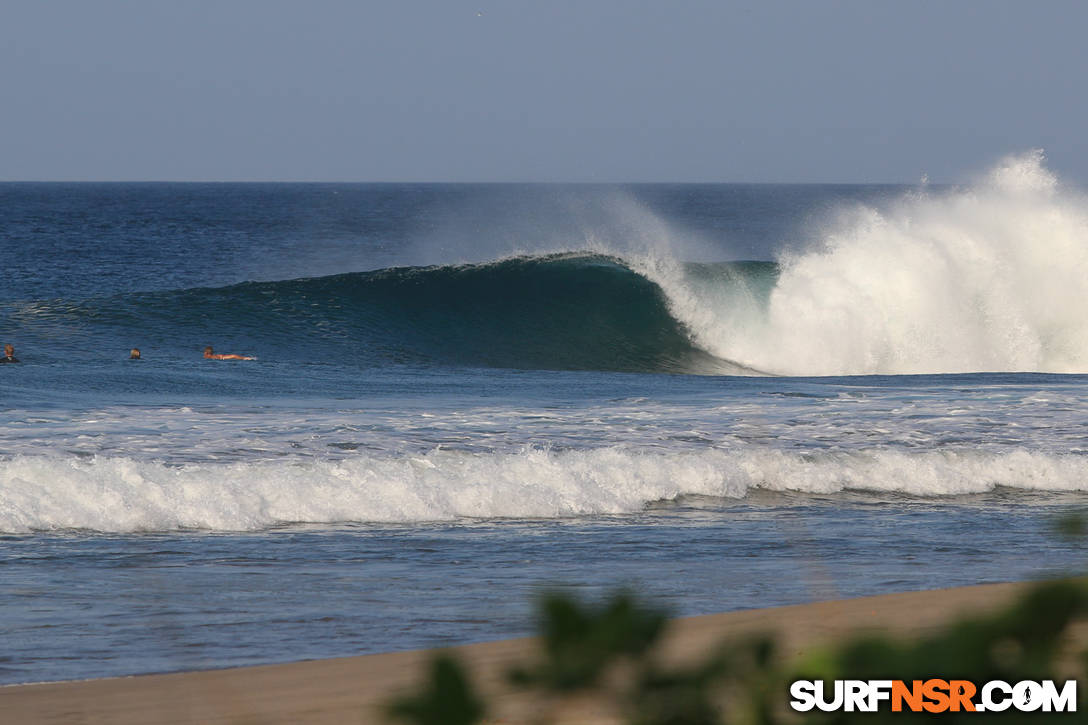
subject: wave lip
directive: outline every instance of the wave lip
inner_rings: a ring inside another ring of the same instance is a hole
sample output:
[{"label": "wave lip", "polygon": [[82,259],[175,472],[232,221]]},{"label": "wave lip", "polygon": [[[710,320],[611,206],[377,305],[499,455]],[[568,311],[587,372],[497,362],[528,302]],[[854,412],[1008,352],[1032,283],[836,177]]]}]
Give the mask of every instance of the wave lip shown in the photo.
[{"label": "wave lip", "polygon": [[399,523],[477,519],[533,519],[636,513],[652,503],[691,495],[739,499],[756,490],[821,494],[861,491],[933,498],[982,493],[1001,487],[1022,490],[1088,492],[1088,457],[1018,449],[999,453],[955,450],[914,452],[886,448],[859,452],[752,449],[665,453],[613,448],[559,451],[531,448],[515,453],[472,453],[438,450],[418,456],[364,456],[335,462],[206,464],[176,467],[124,458],[82,460],[27,456],[0,461],[0,531],[10,533],[64,530],[127,532],[192,530],[257,531],[290,524]]}]

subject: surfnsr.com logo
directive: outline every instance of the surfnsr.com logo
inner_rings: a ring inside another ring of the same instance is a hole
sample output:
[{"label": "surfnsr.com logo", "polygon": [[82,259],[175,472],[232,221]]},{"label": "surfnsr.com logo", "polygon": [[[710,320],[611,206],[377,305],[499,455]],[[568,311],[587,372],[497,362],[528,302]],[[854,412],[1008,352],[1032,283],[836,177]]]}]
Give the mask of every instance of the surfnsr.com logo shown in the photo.
[{"label": "surfnsr.com logo", "polygon": [[1009,682],[994,680],[979,684],[966,680],[928,679],[924,680],[837,680],[826,683],[821,680],[796,680],[790,686],[790,705],[794,711],[807,712],[816,709],[826,712],[875,712],[884,708],[894,712],[999,712],[1010,710],[1025,712],[1075,712],[1077,708],[1077,680],[1069,680],[1059,685],[1052,680]]}]

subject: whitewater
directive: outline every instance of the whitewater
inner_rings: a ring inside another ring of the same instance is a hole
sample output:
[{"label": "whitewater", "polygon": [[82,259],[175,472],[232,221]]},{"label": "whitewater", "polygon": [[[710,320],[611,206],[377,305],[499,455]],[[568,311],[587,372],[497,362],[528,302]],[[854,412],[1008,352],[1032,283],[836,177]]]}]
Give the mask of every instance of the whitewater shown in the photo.
[{"label": "whitewater", "polygon": [[1088,291],[1088,198],[1080,190],[1064,188],[1045,167],[1041,150],[1006,159],[974,185],[936,190],[920,186],[881,208],[860,203],[839,209],[813,236],[806,248],[786,250],[778,259],[779,273],[769,296],[738,275],[699,280],[670,259],[649,254],[633,256],[632,268],[657,283],[668,298],[669,306],[699,346],[717,356],[751,368],[786,375],[845,375],[1031,371],[1072,373],[1088,371],[1088,320],[1081,310]]},{"label": "whitewater", "polygon": [[[630,584],[688,614],[840,596],[1033,577],[1081,567],[1080,545],[1054,535],[1055,523],[1088,504],[1088,328],[1081,310],[1088,288],[1088,199],[1049,170],[1040,151],[1012,155],[966,185],[732,185],[0,184],[0,341],[14,344],[20,364],[0,366],[0,604],[9,644],[0,665],[1,683],[176,670],[449,644],[528,632],[532,592],[550,583],[598,592]],[[213,362],[201,358],[202,347],[258,357],[253,362]]]},{"label": "whitewater", "polygon": [[940,496],[986,493],[998,488],[1068,492],[1088,491],[1088,456],[1048,455],[1020,449],[989,455],[958,451],[915,453],[892,451],[797,453],[773,450],[654,454],[600,447],[586,451],[529,450],[521,454],[483,455],[438,451],[415,457],[379,458],[365,456],[342,461],[283,466],[269,463],[216,467],[197,465],[175,468],[123,459],[59,462],[36,458],[10,460],[0,468],[0,494],[6,502],[0,514],[0,530],[12,533],[65,529],[122,533],[181,530],[258,531],[286,525],[354,522],[413,523],[463,519],[546,519],[640,512],[648,504],[691,496],[742,499],[754,489],[826,495],[845,491]]}]

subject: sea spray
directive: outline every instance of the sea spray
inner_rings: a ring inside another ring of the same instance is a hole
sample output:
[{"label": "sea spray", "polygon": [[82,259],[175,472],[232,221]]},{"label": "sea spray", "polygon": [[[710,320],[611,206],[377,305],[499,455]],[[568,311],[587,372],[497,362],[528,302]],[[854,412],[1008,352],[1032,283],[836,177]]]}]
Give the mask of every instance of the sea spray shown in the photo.
[{"label": "sea spray", "polygon": [[759,370],[792,375],[900,374],[993,371],[1035,371],[1068,373],[1088,371],[1088,316],[1083,315],[1083,301],[1088,295],[1088,200],[1080,193],[1062,188],[1044,166],[1041,151],[1003,160],[983,181],[965,188],[914,191],[884,208],[861,205],[842,211],[814,249],[782,256],[780,275],[764,309],[754,300],[735,297],[725,306],[687,281],[668,275],[653,275],[697,344],[713,354]]}]

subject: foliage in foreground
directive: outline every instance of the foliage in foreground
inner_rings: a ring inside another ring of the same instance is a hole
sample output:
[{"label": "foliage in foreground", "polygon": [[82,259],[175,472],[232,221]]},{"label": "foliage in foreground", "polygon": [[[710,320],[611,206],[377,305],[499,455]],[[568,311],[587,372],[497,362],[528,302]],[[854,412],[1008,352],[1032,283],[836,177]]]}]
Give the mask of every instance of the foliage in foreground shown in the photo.
[{"label": "foliage in foreground", "polygon": [[[975,681],[1068,680],[1070,665],[1083,674],[1088,652],[1077,655],[1062,650],[1073,623],[1088,620],[1088,589],[1082,580],[1040,584],[1003,612],[956,623],[933,635],[907,641],[877,636],[857,638],[837,647],[814,653],[799,664],[776,657],[774,640],[768,636],[721,643],[700,661],[676,665],[663,663],[658,650],[667,621],[664,613],[638,602],[628,593],[617,593],[601,605],[583,604],[560,594],[547,595],[540,603],[541,647],[540,659],[514,668],[509,674],[510,686],[534,693],[548,706],[538,714],[541,722],[552,720],[565,699],[589,694],[631,725],[708,725],[722,723],[761,725],[797,722],[846,723],[912,723],[936,719],[947,724],[995,719],[1019,723],[1046,722],[1084,717],[1084,713],[1062,714],[1035,712],[914,714],[902,712],[811,714],[803,716],[788,709],[789,683],[793,680],[957,678]],[[415,725],[468,725],[485,721],[485,709],[463,665],[444,655],[435,661],[423,691],[390,704],[390,716]]]}]

